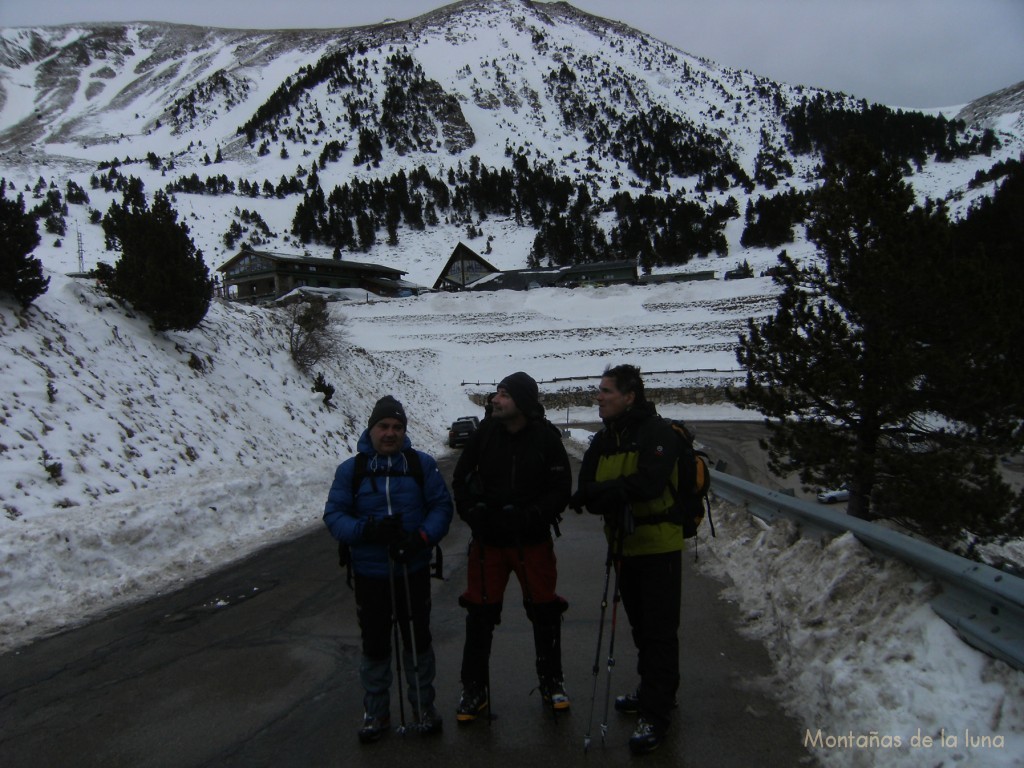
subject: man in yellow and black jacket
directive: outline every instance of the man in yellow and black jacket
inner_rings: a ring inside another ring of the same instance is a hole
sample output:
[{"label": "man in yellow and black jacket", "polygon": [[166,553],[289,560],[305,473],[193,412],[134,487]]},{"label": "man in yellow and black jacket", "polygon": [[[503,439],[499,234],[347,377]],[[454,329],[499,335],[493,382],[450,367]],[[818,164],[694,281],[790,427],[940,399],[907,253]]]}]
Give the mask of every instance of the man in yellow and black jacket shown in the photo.
[{"label": "man in yellow and black jacket", "polygon": [[577,489],[570,506],[603,516],[622,601],[638,652],[639,685],[635,693],[617,697],[615,710],[639,715],[629,745],[634,754],[650,753],[660,745],[667,731],[679,684],[679,654],[678,631],[680,622],[682,527],[673,510],[672,486],[677,485],[678,442],[671,427],[645,398],[643,382],[638,367],[623,364],[604,371],[596,398],[604,427],[595,436],[583,459]]}]

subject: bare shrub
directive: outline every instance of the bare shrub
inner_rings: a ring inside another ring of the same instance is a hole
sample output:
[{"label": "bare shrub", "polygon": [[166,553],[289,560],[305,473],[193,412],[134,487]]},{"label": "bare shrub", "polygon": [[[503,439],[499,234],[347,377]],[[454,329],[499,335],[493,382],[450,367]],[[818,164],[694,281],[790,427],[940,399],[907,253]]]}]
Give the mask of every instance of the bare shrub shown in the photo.
[{"label": "bare shrub", "polygon": [[286,307],[285,314],[288,330],[289,350],[293,360],[299,369],[308,374],[316,367],[325,363],[339,361],[344,357],[347,341],[344,329],[344,318],[333,318],[325,300],[315,297],[308,300],[294,303]]}]

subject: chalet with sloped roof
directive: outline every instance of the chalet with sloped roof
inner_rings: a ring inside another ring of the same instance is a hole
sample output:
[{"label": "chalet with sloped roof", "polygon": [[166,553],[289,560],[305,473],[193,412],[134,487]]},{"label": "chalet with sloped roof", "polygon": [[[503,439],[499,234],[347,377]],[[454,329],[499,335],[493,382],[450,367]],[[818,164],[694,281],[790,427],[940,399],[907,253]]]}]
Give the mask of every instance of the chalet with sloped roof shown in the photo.
[{"label": "chalet with sloped roof", "polygon": [[448,261],[443,268],[433,287],[435,290],[452,291],[458,291],[463,290],[472,283],[490,275],[500,273],[498,269],[460,241],[453,251]]},{"label": "chalet with sloped roof", "polygon": [[388,297],[411,295],[426,289],[402,279],[406,272],[389,267],[339,259],[315,258],[245,248],[219,268],[228,298],[255,303],[271,302],[298,288],[340,289],[353,288]]}]

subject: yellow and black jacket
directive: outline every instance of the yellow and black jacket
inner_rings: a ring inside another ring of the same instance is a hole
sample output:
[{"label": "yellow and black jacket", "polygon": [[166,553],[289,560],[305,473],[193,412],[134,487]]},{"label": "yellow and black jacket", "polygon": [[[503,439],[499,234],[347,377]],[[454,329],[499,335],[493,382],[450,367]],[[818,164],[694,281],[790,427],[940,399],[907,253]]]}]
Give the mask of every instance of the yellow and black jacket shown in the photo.
[{"label": "yellow and black jacket", "polygon": [[625,516],[625,531],[621,554],[627,557],[683,550],[684,544],[681,524],[668,518],[673,506],[672,488],[677,482],[678,441],[670,426],[657,414],[653,405],[645,402],[633,407],[618,419],[605,425],[595,436],[583,457],[578,488],[589,512],[606,515],[605,532],[611,542],[614,532],[610,527]]}]

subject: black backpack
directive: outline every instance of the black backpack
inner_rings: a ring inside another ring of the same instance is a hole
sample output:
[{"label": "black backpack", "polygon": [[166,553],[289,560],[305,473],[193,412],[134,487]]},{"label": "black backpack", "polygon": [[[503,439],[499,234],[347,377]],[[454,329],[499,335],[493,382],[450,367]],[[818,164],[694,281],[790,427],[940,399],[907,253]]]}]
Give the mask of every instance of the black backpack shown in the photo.
[{"label": "black backpack", "polygon": [[[358,453],[355,458],[355,465],[352,478],[351,491],[354,497],[364,478],[370,477],[372,486],[376,492],[376,483],[374,478],[386,476],[393,473],[383,472],[370,472],[367,467],[369,458],[366,453]],[[425,484],[423,469],[418,452],[411,448],[406,448],[401,451],[408,464],[409,473],[403,473],[414,478],[422,491]],[[351,562],[351,555],[348,544],[344,542],[339,542],[338,549],[340,566],[346,569],[346,582],[349,587],[353,588]],[[435,545],[434,552],[434,561],[431,576],[443,580],[443,553],[439,545]]]},{"label": "black backpack", "polygon": [[678,487],[669,486],[674,500],[673,516],[681,521],[684,539],[695,538],[698,529],[706,516],[708,520],[712,536],[716,536],[710,508],[709,493],[711,485],[711,477],[708,454],[694,448],[694,434],[682,420],[664,419],[672,428],[678,439]]}]

